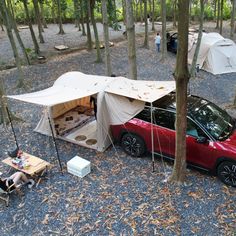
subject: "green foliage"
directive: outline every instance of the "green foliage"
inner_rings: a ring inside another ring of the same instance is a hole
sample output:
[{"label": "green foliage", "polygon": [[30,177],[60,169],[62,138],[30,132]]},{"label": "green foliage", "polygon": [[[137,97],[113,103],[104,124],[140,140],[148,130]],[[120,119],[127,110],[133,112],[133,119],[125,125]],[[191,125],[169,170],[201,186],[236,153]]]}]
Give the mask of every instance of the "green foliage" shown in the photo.
[{"label": "green foliage", "polygon": [[[122,8],[121,1],[116,1],[117,5],[117,9],[114,8],[112,0],[107,0],[107,5],[109,22],[112,27],[114,24],[114,28],[119,28],[118,24],[115,23],[123,20]],[[66,16],[66,20],[72,21],[75,19],[74,10],[74,5],[73,0],[61,0],[61,6],[63,15]],[[14,6],[15,14],[17,22],[25,23],[25,15],[22,0],[14,0]],[[43,1],[44,5],[44,11],[45,17],[49,23],[52,21],[51,9],[53,0],[38,0]],[[211,1],[207,1],[205,5],[205,20],[212,20],[214,16],[214,7]],[[94,12],[96,20],[102,22],[101,7],[101,0],[95,0],[95,10]],[[173,15],[173,0],[166,0],[167,19],[172,21]],[[198,18],[200,10],[199,9],[199,1],[195,0],[192,3],[192,10],[191,15]],[[161,13],[160,0],[155,0],[154,11],[155,20],[159,19]],[[230,19],[231,5],[230,1],[225,1],[224,8],[224,19]],[[28,0],[28,6],[32,20],[34,20],[34,11],[33,7],[32,0]],[[141,17],[140,12],[140,6],[138,4],[137,18],[139,21]],[[151,11],[147,13],[151,15]],[[86,12],[87,9],[83,7]],[[150,8],[148,5],[148,12]],[[150,3],[148,0],[148,4]],[[83,1],[89,1],[85,0]]]}]

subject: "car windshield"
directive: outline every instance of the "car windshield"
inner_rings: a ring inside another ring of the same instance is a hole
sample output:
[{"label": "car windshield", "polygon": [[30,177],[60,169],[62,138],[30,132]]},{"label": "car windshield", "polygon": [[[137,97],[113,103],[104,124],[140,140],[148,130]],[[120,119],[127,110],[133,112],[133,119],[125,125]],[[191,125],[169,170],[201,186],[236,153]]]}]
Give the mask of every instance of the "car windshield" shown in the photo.
[{"label": "car windshield", "polygon": [[209,101],[202,100],[200,106],[196,106],[192,111],[195,120],[197,120],[209,133],[217,140],[224,140],[228,138],[228,137],[232,132],[234,128],[234,123],[232,118],[228,113],[221,109],[217,106],[212,103],[208,102]]}]

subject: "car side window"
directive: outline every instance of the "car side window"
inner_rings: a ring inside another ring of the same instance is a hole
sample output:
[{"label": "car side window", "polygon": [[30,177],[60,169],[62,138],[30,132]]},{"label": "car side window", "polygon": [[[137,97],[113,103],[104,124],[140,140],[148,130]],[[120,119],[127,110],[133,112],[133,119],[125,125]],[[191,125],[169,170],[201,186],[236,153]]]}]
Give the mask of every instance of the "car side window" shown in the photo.
[{"label": "car side window", "polygon": [[147,122],[151,122],[151,115],[150,108],[149,107],[145,107],[140,113],[136,115],[136,118],[138,118]]},{"label": "car side window", "polygon": [[167,111],[165,110],[161,110],[157,109],[156,111],[155,109],[154,116],[154,124],[170,129],[175,130],[175,116],[176,116],[174,112]]},{"label": "car side window", "polygon": [[196,125],[192,120],[188,118],[187,121],[187,127],[186,134],[190,136],[197,137],[204,137],[208,139],[207,135],[203,132],[201,128]]}]

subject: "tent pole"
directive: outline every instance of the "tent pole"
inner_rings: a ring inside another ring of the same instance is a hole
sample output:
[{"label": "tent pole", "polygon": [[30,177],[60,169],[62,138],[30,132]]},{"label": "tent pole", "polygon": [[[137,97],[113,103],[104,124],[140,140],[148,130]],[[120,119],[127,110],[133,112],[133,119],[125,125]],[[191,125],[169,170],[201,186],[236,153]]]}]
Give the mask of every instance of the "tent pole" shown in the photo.
[{"label": "tent pole", "polygon": [[151,103],[151,139],[152,153],[152,171],[155,172],[154,155],[154,140],[153,135],[154,137],[153,132],[153,103]]},{"label": "tent pole", "polygon": [[14,137],[15,143],[18,149],[19,149],[19,146],[17,141],[15,132],[13,126],[10,114],[9,110],[7,106],[5,106],[7,113],[8,117],[11,127]]},{"label": "tent pole", "polygon": [[62,169],[61,160],[60,159],[58,150],[55,138],[54,133],[52,127],[51,121],[49,116],[48,115],[48,119],[51,131],[52,135],[53,141],[55,148],[57,156],[57,157],[61,171],[62,173]]}]

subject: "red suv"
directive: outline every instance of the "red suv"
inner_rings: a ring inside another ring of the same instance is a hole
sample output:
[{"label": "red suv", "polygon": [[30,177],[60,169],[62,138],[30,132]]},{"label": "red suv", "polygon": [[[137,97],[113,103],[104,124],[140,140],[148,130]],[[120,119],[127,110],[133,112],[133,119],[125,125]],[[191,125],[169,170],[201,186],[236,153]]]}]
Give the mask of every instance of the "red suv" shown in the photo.
[{"label": "red suv", "polygon": [[[186,137],[187,147],[187,161],[188,165],[196,167],[200,169],[209,171],[218,176],[221,181],[230,186],[236,187],[236,121],[228,113],[209,101],[200,97],[189,95],[188,98],[187,133]],[[164,157],[173,159],[175,155],[175,125],[176,109],[175,94],[172,93],[154,102],[152,108],[153,120],[153,124],[154,153]],[[142,156],[147,151],[152,152],[151,137],[152,128],[151,121],[151,108],[150,104],[146,104],[145,108],[136,116],[123,125],[112,125],[112,131],[113,137],[120,142],[121,146],[127,154],[138,157]]]}]

